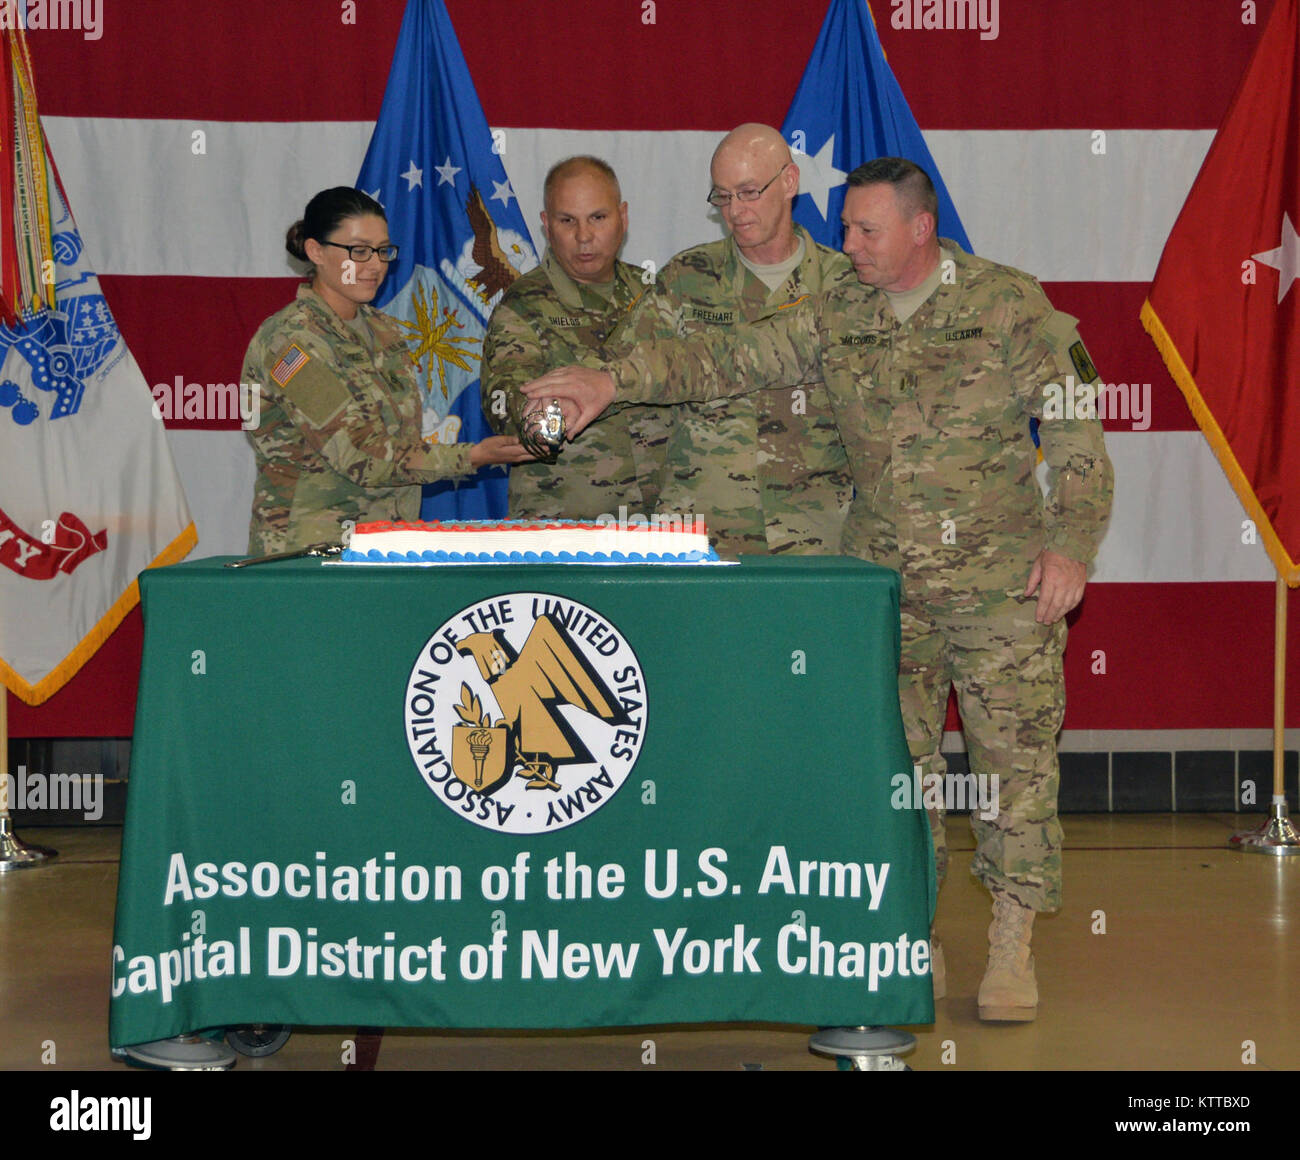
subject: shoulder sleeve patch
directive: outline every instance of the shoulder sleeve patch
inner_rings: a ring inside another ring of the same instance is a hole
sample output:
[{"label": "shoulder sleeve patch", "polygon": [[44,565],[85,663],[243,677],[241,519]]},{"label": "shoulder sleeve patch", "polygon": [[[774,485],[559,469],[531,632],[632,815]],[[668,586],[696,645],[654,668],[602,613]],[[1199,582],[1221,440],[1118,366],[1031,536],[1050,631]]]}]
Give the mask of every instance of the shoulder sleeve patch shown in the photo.
[{"label": "shoulder sleeve patch", "polygon": [[352,396],[346,384],[332,371],[319,360],[305,357],[302,365],[292,371],[287,381],[281,384],[285,396],[304,416],[313,427],[322,428],[335,418],[349,403]]},{"label": "shoulder sleeve patch", "polygon": [[296,344],[292,344],[281,356],[271,371],[271,378],[283,388],[308,362],[310,357]]},{"label": "shoulder sleeve patch", "polygon": [[1079,383],[1093,383],[1100,376],[1077,331],[1077,319],[1070,315],[1059,311],[1053,311],[1043,325],[1042,334],[1052,351],[1059,374],[1073,374]]},{"label": "shoulder sleeve patch", "polygon": [[1093,383],[1098,377],[1098,373],[1088,354],[1082,341],[1078,340],[1071,345],[1069,349],[1070,358],[1078,376],[1079,381],[1085,383]]}]

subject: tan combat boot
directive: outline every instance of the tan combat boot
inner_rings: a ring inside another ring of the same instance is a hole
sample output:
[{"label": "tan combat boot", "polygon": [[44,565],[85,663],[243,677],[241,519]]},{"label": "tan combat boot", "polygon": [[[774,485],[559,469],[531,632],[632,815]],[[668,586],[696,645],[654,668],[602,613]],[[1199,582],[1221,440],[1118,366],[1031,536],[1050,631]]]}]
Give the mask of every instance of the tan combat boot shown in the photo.
[{"label": "tan combat boot", "polygon": [[1035,913],[1006,898],[995,896],[993,907],[993,920],[988,931],[990,946],[987,968],[978,993],[979,1017],[986,1021],[1033,1021],[1036,1016],[1038,993],[1030,944]]},{"label": "tan combat boot", "polygon": [[946,967],[943,948],[932,927],[930,934],[930,958],[933,993],[933,997],[936,1001],[945,997],[946,993]]}]

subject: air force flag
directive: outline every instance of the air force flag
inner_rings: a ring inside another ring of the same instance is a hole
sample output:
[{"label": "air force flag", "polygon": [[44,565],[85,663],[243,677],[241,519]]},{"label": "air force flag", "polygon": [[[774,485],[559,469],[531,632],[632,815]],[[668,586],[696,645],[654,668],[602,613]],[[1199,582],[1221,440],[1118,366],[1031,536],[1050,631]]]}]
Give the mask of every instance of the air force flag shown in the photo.
[{"label": "air force flag", "polygon": [[782,129],[795,154],[802,178],[792,214],[818,242],[838,249],[842,234],[840,220],[848,171],[879,156],[903,156],[930,174],[939,197],[938,235],[953,239],[969,252],[970,244],[928,148],[882,50],[866,0],[833,0]]},{"label": "air force flag", "polygon": [[[356,185],[382,203],[388,216],[390,238],[401,251],[374,303],[406,325],[422,391],[425,435],[441,442],[476,442],[492,433],[481,411],[479,387],[481,344],[491,312],[507,285],[538,263],[526,226],[500,158],[505,134],[489,130],[443,0],[408,0],[381,112]],[[499,518],[506,514],[506,476],[503,468],[482,468],[472,483],[457,487],[453,481],[426,486],[422,511],[424,519]]]}]

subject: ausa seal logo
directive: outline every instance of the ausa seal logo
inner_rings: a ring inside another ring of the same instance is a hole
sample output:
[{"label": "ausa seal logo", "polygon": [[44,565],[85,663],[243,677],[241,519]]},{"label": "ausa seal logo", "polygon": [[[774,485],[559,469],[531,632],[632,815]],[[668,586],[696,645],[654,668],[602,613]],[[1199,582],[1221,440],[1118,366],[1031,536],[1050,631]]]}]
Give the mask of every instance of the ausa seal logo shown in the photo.
[{"label": "ausa seal logo", "polygon": [[646,693],[640,662],[619,630],[595,610],[561,596],[518,591],[480,601],[455,614],[431,635],[413,666],[405,693],[404,721],[409,751],[425,784],[451,811],[485,829],[512,834],[535,834],[561,830],[595,813],[618,791],[635,765],[646,733]]}]

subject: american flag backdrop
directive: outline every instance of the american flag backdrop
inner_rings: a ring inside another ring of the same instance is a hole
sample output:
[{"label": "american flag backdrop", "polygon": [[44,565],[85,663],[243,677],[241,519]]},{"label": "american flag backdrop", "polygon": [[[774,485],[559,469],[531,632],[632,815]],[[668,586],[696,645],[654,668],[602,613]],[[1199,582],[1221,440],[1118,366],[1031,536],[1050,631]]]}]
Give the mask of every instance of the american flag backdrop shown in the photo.
[{"label": "american flag backdrop", "polygon": [[[1037,274],[1056,306],[1073,314],[1115,404],[1105,426],[1117,477],[1115,513],[1067,650],[1067,730],[1104,748],[1126,747],[1111,731],[1197,730],[1195,748],[1238,748],[1229,732],[1270,726],[1273,566],[1242,524],[1246,517],[1138,318],[1163,247],[1272,8],[1273,0],[984,0],[971,4],[871,0],[883,47],[978,253]],[[405,0],[101,0],[99,28],[28,31],[45,130],[89,252],[117,321],[150,386],[232,383],[257,324],[291,299],[297,279],[283,248],[284,231],[318,188],[355,182],[383,96]],[[631,210],[625,260],[663,262],[682,247],[722,235],[706,204],[709,156],[720,135],[744,120],[783,124],[826,12],[826,0],[532,0],[446,0],[488,123],[500,133],[501,158],[537,244],[541,178],[552,161],[578,151],[604,155],[618,171]],[[180,415],[167,425],[200,538],[195,555],[243,553],[252,491],[252,458],[236,420]],[[131,731],[141,629],[137,610],[66,689],[35,710],[10,701],[13,736],[127,736]],[[964,9],[984,19],[974,27],[925,27]],[[1300,681],[1292,675],[1287,724],[1300,723]],[[1300,633],[1292,628],[1290,672],[1300,672]]]}]

